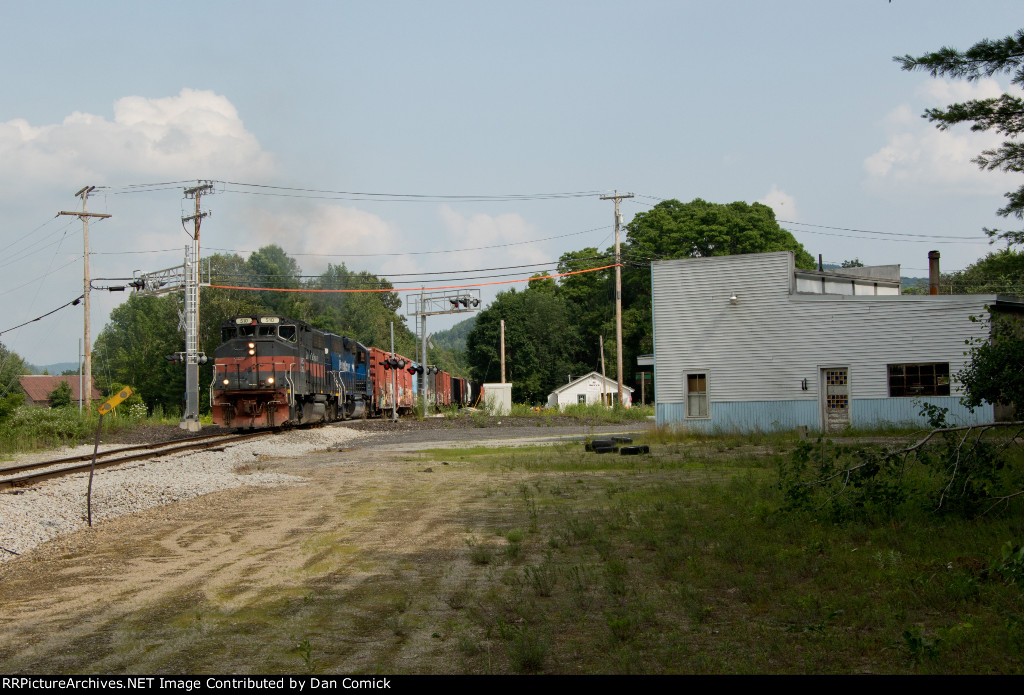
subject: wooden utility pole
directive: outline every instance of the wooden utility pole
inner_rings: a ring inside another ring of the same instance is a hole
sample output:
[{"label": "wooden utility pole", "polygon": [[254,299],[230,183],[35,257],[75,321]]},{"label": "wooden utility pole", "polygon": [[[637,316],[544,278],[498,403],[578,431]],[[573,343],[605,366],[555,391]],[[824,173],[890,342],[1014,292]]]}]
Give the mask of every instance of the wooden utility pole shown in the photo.
[{"label": "wooden utility pole", "polygon": [[[623,363],[621,281],[620,229],[621,217],[619,206],[621,200],[634,197],[633,194],[618,194],[616,190],[614,196],[603,196],[600,200],[614,200],[614,211],[615,219],[614,223],[615,237],[615,291],[616,313],[616,340],[617,362],[617,389],[619,404],[623,403]],[[603,360],[603,347],[602,349],[602,362]]]},{"label": "wooden utility pole", "polygon": [[501,382],[502,384],[506,383],[505,360],[505,327],[504,320],[500,320],[500,352],[501,374]]},{"label": "wooden utility pole", "polygon": [[607,405],[607,387],[605,373],[605,360],[603,342],[603,334],[599,338],[599,343],[601,362],[602,388],[602,405]]},{"label": "wooden utility pole", "polygon": [[96,186],[85,186],[74,195],[82,199],[82,211],[60,211],[58,215],[78,216],[83,222],[84,261],[83,282],[84,328],[83,336],[84,348],[84,379],[85,385],[84,406],[88,409],[91,405],[92,376],[91,371],[90,313],[90,297],[91,283],[90,279],[89,224],[89,218],[110,218],[111,214],[91,213],[87,212],[87,200],[90,192],[94,191]]}]

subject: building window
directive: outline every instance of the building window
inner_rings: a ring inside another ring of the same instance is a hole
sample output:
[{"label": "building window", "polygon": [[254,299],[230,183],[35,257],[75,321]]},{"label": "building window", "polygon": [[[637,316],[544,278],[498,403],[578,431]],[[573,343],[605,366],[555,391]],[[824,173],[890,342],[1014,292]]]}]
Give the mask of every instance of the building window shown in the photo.
[{"label": "building window", "polygon": [[687,392],[687,397],[686,418],[709,418],[708,399],[706,381],[706,374],[701,373],[699,374],[687,374],[686,378]]},{"label": "building window", "polygon": [[587,398],[585,394],[578,394],[578,404],[581,405],[586,405],[586,400]]},{"label": "building window", "polygon": [[920,363],[918,364],[888,364],[888,373],[889,393],[890,397],[950,396],[949,363]]}]

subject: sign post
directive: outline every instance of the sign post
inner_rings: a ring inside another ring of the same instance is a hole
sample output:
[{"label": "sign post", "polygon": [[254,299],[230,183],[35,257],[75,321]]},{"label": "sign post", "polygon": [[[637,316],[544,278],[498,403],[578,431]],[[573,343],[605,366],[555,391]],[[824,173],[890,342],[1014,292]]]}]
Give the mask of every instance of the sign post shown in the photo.
[{"label": "sign post", "polygon": [[91,507],[91,493],[96,460],[97,456],[103,416],[111,411],[119,404],[130,397],[133,393],[131,388],[127,386],[115,395],[111,397],[98,408],[99,418],[94,446],[94,452],[90,472],[87,495],[87,515],[88,525],[92,528]]}]

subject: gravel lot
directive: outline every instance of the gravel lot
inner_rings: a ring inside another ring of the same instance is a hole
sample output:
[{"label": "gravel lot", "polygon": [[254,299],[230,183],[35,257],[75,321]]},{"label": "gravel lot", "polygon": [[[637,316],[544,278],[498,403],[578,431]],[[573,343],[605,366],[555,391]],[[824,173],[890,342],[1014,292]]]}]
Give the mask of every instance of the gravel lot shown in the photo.
[{"label": "gravel lot", "polygon": [[[493,418],[429,418],[425,420],[375,420],[355,421],[314,429],[295,430],[237,444],[215,452],[192,452],[95,471],[92,502],[94,523],[213,492],[243,486],[272,486],[304,484],[305,478],[260,471],[260,462],[274,458],[293,457],[330,448],[364,448],[399,452],[412,449],[473,446],[484,442],[498,447],[579,440],[592,436],[643,431],[647,423],[629,423],[613,425],[583,423],[569,418]],[[8,561],[51,539],[86,527],[86,493],[89,474],[80,474],[0,493],[0,563]],[[101,444],[101,450],[142,443],[176,441],[191,436],[174,425],[141,427],[116,433]],[[20,457],[18,461],[30,462],[92,452],[92,444]],[[204,426],[202,434],[216,433],[222,428]]]},{"label": "gravel lot", "polygon": [[[260,486],[290,485],[305,482],[302,478],[259,471],[259,461],[271,458],[300,455],[338,445],[356,436],[354,432],[341,428],[299,430],[228,446],[223,451],[192,452],[97,470],[93,481],[92,510],[93,524],[119,516],[217,491],[245,485]],[[86,527],[88,473],[40,482],[34,486],[4,491],[0,496],[0,561],[7,561],[55,537]],[[92,444],[23,457],[17,460],[28,462],[92,452]],[[151,442],[178,439],[170,429],[148,427]],[[118,443],[101,445],[101,451],[126,444],[123,438]]]}]

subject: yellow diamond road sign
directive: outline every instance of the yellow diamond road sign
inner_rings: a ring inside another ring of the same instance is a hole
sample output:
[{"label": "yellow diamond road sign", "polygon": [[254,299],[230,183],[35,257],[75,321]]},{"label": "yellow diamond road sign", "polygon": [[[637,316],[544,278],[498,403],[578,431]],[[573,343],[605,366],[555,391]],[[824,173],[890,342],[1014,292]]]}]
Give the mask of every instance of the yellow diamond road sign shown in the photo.
[{"label": "yellow diamond road sign", "polygon": [[105,415],[112,411],[114,407],[130,397],[133,393],[130,387],[126,386],[117,394],[106,401],[99,407],[98,412],[101,415]]}]

